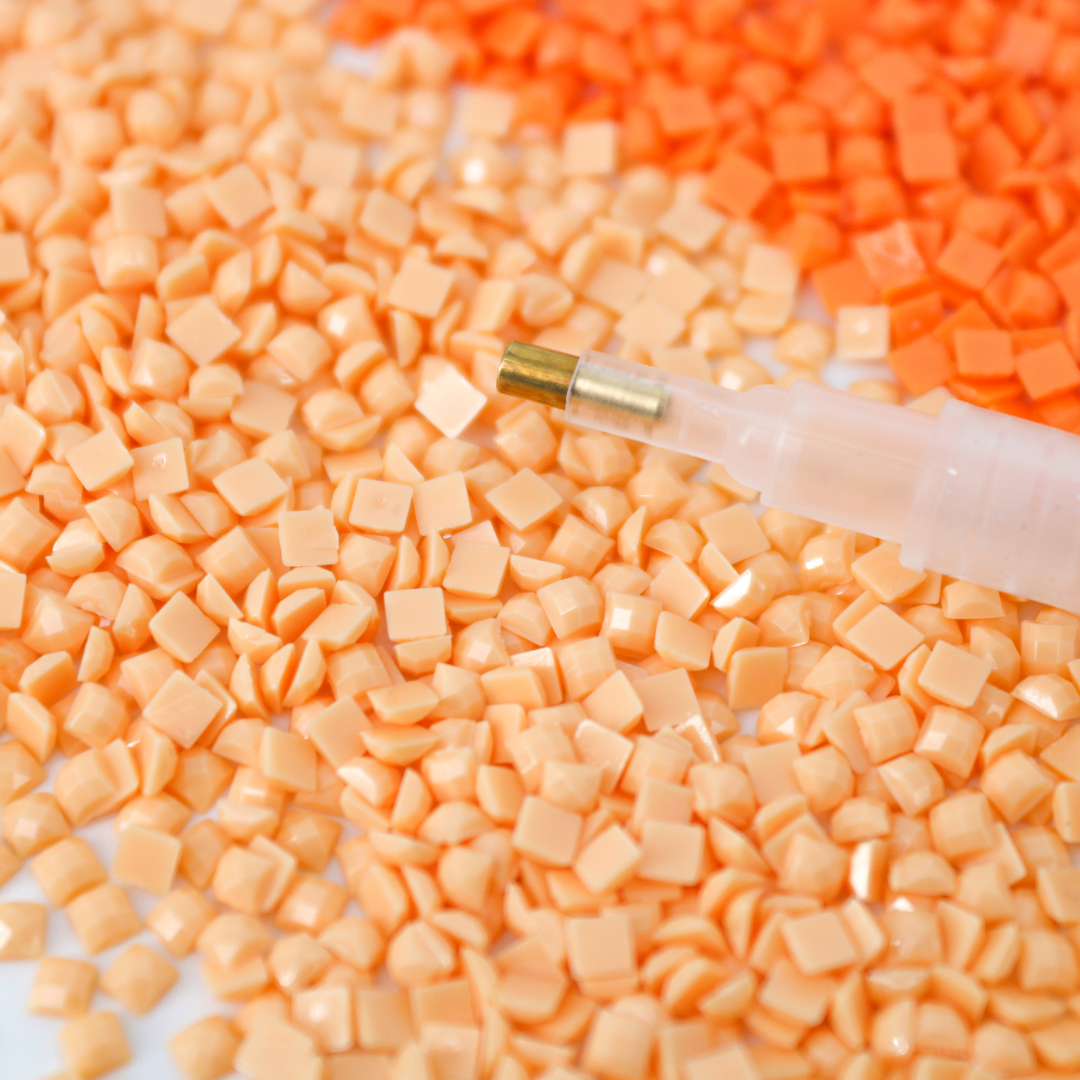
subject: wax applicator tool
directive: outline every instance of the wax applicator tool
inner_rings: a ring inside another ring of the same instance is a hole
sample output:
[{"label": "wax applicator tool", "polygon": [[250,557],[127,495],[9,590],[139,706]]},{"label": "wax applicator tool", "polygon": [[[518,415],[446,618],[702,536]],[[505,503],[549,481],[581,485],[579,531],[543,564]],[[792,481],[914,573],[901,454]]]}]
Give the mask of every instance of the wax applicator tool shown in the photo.
[{"label": "wax applicator tool", "polygon": [[804,380],[789,389],[767,384],[740,393],[589,350],[579,357],[513,342],[505,350],[498,377],[499,391],[565,410],[568,422],[723,464],[735,481],[759,491],[762,504],[901,544],[901,563],[910,569],[934,571],[1080,613],[1080,437],[951,399],[937,417],[861,398]]}]

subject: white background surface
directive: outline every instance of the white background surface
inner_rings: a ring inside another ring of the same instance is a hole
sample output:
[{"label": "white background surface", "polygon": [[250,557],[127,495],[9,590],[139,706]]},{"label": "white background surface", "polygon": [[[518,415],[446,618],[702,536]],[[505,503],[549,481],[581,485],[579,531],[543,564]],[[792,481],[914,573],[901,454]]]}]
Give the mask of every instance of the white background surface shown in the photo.
[{"label": "white background surface", "polygon": [[[182,1080],[167,1052],[168,1041],[181,1029],[213,1013],[228,1015],[234,1009],[214,1000],[204,989],[198,973],[197,955],[175,963],[181,978],[147,1018],[132,1017],[118,1003],[99,992],[92,1003],[92,1011],[107,1009],[120,1015],[132,1052],[132,1064],[109,1075],[111,1080]],[[30,1015],[25,1008],[37,962],[0,962],[0,1080],[46,1080],[64,1069],[57,1036],[65,1022]],[[46,951],[50,955],[87,959],[62,912],[50,910]],[[856,378],[889,377],[885,364],[843,364],[833,361],[822,374],[833,386],[844,387]],[[78,831],[87,839],[107,869],[111,866],[115,843],[112,818]],[[0,901],[46,902],[29,870],[25,868],[0,890]],[[101,973],[129,945],[137,941],[165,954],[150,932],[145,931],[136,938],[92,959]],[[773,362],[769,339],[750,340],[744,350],[779,375],[784,367]],[[807,293],[799,300],[798,315],[828,322],[817,300]],[[366,59],[353,50],[335,47],[334,61],[360,70],[367,67]],[[158,898],[131,888],[128,892],[141,918],[151,910]],[[351,901],[346,915],[359,915],[355,902]],[[340,881],[336,863],[327,873]]]},{"label": "white background surface", "polygon": [[[197,968],[196,956],[179,962],[180,980],[148,1017],[141,1019],[130,1016],[123,1007],[100,992],[94,996],[92,1011],[107,1009],[119,1014],[132,1051],[132,1064],[110,1075],[118,1080],[180,1080],[180,1075],[168,1057],[165,1043],[177,1032],[214,1011],[217,1004],[203,991]],[[30,961],[0,963],[0,1080],[45,1080],[64,1069],[57,1036],[65,1022],[30,1015],[25,1008],[37,963]],[[87,958],[62,911],[49,911],[46,953],[52,955],[92,961],[101,973],[129,944],[138,941],[166,955],[149,931],[94,958]],[[115,845],[112,818],[80,830],[78,834],[89,842],[107,870],[110,866]],[[26,867],[0,890],[0,901],[30,901],[44,904],[44,896]],[[129,889],[128,893],[141,918],[154,906],[156,898],[142,891]]]}]

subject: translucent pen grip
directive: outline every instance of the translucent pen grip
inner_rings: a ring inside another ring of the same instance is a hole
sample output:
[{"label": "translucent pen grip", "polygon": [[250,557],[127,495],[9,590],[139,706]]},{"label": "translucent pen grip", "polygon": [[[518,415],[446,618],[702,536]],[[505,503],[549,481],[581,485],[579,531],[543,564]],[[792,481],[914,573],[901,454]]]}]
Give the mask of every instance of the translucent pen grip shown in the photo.
[{"label": "translucent pen grip", "polygon": [[578,365],[566,399],[568,421],[723,464],[736,480],[761,492],[762,503],[901,544],[901,561],[910,568],[931,570],[1080,613],[1080,436],[951,400],[936,419],[898,406],[874,402],[809,382],[797,382],[791,390],[766,385],[740,393],[596,353],[585,353]]},{"label": "translucent pen grip", "polygon": [[940,414],[922,467],[920,480],[903,539],[902,558],[906,565],[930,569],[1080,614],[1080,436],[956,401],[949,401]]},{"label": "translucent pen grip", "polygon": [[567,420],[723,464],[736,480],[759,491],[764,504],[897,542],[903,535],[933,428],[933,418],[806,382],[799,382],[790,390],[767,385],[741,393],[589,351],[582,356],[567,398]]}]

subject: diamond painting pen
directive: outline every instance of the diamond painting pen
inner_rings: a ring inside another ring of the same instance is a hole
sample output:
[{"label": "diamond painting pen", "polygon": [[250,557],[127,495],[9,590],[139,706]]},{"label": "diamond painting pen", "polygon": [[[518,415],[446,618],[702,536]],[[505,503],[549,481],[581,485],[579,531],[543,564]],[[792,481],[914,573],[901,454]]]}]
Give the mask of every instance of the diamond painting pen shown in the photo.
[{"label": "diamond painting pen", "polygon": [[759,491],[762,504],[901,544],[900,563],[911,569],[933,571],[1080,613],[1080,436],[950,399],[937,418],[895,405],[872,401],[803,380],[788,389],[765,384],[741,393],[588,350],[578,357],[516,342],[506,346],[496,383],[501,392],[565,410],[570,423],[723,464],[735,481]]}]

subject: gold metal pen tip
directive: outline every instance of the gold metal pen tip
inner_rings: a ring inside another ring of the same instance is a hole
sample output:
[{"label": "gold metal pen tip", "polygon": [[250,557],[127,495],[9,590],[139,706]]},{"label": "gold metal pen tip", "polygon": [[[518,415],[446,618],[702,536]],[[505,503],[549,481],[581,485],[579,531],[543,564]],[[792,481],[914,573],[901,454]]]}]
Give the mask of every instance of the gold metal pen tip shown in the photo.
[{"label": "gold metal pen tip", "polygon": [[496,387],[499,392],[565,410],[567,396],[579,359],[573,355],[519,342],[511,342],[506,346],[498,373]]}]

